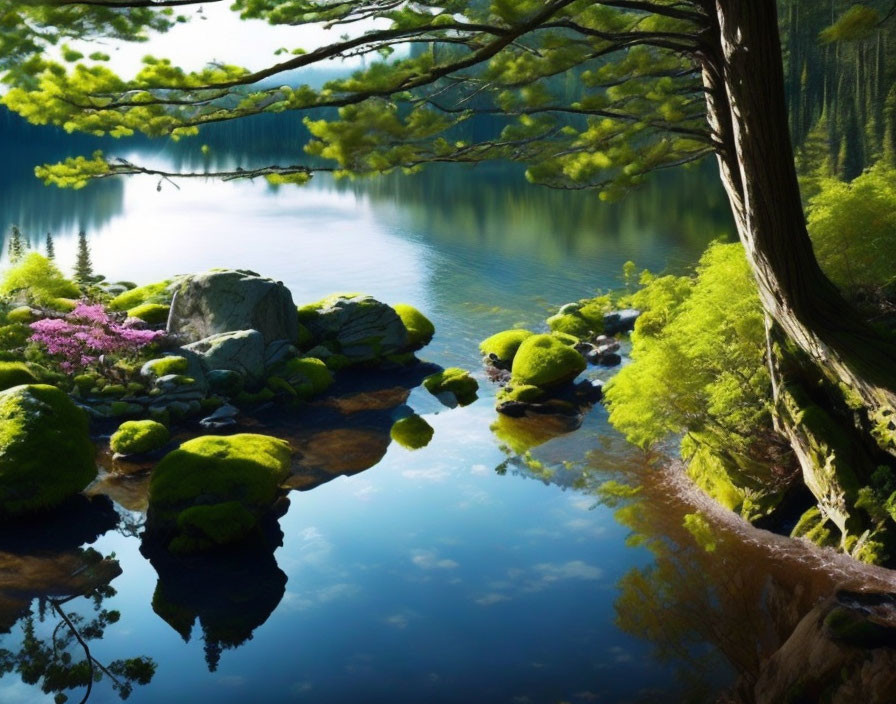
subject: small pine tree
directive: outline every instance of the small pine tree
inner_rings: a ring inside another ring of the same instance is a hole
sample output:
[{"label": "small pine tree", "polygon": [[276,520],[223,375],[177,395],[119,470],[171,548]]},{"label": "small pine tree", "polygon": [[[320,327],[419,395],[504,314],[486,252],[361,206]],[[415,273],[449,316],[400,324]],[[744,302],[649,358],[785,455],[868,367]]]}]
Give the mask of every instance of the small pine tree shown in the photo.
[{"label": "small pine tree", "polygon": [[78,237],[78,246],[77,257],[74,272],[74,279],[82,288],[93,282],[94,275],[87,236],[84,230],[80,230]]},{"label": "small pine tree", "polygon": [[51,261],[55,259],[55,251],[54,240],[52,234],[48,232],[46,236],[46,241],[45,245],[47,258]]},{"label": "small pine tree", "polygon": [[24,255],[27,246],[21,231],[18,226],[13,225],[11,229],[7,250],[9,261],[14,264],[20,262]]}]

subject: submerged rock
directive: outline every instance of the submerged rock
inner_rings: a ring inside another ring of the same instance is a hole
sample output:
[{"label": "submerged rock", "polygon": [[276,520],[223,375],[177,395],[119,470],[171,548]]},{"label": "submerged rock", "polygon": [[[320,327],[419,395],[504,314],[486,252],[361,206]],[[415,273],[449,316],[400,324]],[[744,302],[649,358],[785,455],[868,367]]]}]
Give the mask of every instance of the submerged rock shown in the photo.
[{"label": "submerged rock", "polygon": [[96,477],[95,450],[89,436],[87,417],[65,393],[54,387],[45,385],[23,385],[0,392],[0,519],[5,519],[57,506],[82,490]]},{"label": "submerged rock", "polygon": [[248,330],[258,331],[266,343],[282,340],[296,341],[298,337],[298,322],[291,294],[283,284],[246,270],[214,270],[185,277],[177,286],[171,305],[168,331],[192,342],[223,333]]}]

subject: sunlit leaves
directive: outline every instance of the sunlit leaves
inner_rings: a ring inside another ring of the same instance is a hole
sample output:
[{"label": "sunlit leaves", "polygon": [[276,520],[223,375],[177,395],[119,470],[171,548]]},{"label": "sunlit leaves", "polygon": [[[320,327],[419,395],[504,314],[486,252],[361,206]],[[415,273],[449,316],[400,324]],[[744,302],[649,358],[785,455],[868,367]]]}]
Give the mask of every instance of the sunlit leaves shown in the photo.
[{"label": "sunlit leaves", "polygon": [[875,8],[861,4],[856,4],[840,16],[833,24],[822,31],[820,35],[820,40],[826,43],[841,41],[856,41],[868,38],[878,28],[882,19],[880,14]]}]

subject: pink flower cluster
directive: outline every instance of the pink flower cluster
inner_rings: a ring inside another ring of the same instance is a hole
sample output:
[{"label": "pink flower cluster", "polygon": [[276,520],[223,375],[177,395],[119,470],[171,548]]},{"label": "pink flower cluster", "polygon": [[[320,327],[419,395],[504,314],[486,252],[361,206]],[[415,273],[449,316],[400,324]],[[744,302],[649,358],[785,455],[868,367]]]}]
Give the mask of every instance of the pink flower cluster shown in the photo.
[{"label": "pink flower cluster", "polygon": [[63,319],[57,318],[42,319],[31,324],[32,334],[30,341],[43,346],[48,354],[60,358],[59,366],[62,371],[69,373],[83,369],[97,362],[102,355],[113,354],[128,356],[165,335],[164,331],[141,329],[126,321],[122,323],[113,320],[101,304],[92,305],[81,303]]}]

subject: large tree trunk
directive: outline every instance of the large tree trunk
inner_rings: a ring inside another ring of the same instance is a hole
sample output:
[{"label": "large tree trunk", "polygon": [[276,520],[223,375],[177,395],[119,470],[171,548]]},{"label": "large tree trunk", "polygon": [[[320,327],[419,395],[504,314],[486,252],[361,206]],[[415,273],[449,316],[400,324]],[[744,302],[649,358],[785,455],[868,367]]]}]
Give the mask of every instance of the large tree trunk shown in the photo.
[{"label": "large tree trunk", "polygon": [[896,401],[896,347],[867,325],[820,269],[809,238],[798,185],[789,130],[776,0],[706,0],[705,6],[711,20],[703,66],[710,120],[719,141],[719,161],[740,236],[757,281],[761,299],[766,309],[783,331],[823,370],[830,380],[843,384],[864,403],[869,421],[878,425],[878,441],[890,454],[896,454],[892,431]]}]

